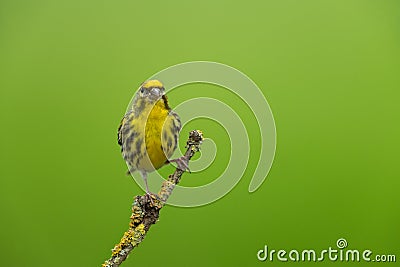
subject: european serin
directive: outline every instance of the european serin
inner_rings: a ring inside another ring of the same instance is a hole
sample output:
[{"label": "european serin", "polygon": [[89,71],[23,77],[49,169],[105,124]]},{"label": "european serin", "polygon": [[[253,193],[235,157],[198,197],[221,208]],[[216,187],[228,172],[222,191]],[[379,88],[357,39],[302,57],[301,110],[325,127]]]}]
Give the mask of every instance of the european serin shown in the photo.
[{"label": "european serin", "polygon": [[170,162],[176,162],[180,169],[187,170],[187,162],[184,157],[173,160],[167,160],[171,157],[177,146],[181,124],[179,116],[169,107],[163,84],[157,80],[150,80],[143,83],[134,98],[132,107],[125,115],[122,120],[118,129],[118,143],[121,147],[122,155],[128,166],[128,173],[132,173],[136,170],[140,172],[144,180],[146,187],[146,194],[150,194],[147,181],[147,174],[157,169]]}]

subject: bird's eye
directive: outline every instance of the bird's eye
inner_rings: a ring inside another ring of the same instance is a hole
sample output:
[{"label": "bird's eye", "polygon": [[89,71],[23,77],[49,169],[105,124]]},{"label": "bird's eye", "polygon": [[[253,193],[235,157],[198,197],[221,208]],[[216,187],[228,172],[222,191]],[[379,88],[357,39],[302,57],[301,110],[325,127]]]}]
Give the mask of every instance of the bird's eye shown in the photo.
[{"label": "bird's eye", "polygon": [[141,88],[140,91],[142,93],[144,93],[144,88]]}]

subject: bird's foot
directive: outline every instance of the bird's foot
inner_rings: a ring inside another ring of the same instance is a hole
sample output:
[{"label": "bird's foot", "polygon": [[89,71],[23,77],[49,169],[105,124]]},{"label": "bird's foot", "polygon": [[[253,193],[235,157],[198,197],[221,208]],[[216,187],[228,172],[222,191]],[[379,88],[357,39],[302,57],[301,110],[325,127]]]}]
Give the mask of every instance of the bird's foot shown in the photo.
[{"label": "bird's foot", "polygon": [[146,197],[148,201],[150,201],[153,206],[154,206],[153,197],[155,195],[150,192],[148,190],[145,195],[145,197]]},{"label": "bird's foot", "polygon": [[178,165],[176,166],[183,171],[184,171],[188,170],[187,171],[191,172],[188,166],[189,160],[188,156],[182,156],[182,157],[175,159],[169,160],[169,163],[174,162]]}]

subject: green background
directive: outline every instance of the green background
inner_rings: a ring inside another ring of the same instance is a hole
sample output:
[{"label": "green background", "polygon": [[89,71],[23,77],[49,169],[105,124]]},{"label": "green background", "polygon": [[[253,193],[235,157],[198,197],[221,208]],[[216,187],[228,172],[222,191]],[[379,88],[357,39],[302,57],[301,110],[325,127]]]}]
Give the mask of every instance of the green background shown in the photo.
[{"label": "green background", "polygon": [[[166,207],[144,241],[122,266],[285,266],[291,263],[258,262],[255,254],[266,245],[273,249],[326,249],[342,237],[347,239],[350,249],[370,249],[375,253],[400,255],[399,162],[400,7],[399,1],[286,1],[199,1],[193,3],[172,1],[36,1],[0,1],[0,107],[1,125],[0,148],[1,266],[100,266],[127,228],[133,196],[142,192],[132,179],[124,175],[126,168],[116,142],[116,129],[134,92],[140,83],[155,73],[174,64],[196,60],[216,61],[233,66],[252,78],[263,91],[274,114],[277,130],[277,149],[274,164],[264,184],[253,194],[247,192],[257,155],[251,155],[252,164],[237,186],[222,199],[206,206],[194,208]],[[214,165],[202,173],[183,176],[183,185],[200,185],[216,179],[227,163],[228,143],[223,128],[206,121],[196,120],[181,133],[184,140],[189,128],[203,128],[207,136],[216,140],[219,151]],[[179,88],[170,95],[171,106],[198,95],[224,98],[217,86],[190,85]],[[241,115],[249,110],[230,95],[226,100]],[[322,266],[340,266],[344,263],[325,261]],[[190,86],[205,90],[196,95]],[[296,265],[310,266],[307,262]]]}]

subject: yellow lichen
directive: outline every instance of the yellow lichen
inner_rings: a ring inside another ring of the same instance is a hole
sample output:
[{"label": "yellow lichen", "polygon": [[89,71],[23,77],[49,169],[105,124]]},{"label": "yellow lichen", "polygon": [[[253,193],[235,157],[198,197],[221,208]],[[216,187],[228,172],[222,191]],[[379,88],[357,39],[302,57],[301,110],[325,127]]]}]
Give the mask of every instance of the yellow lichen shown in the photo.
[{"label": "yellow lichen", "polygon": [[121,244],[122,243],[117,244],[112,250],[112,255],[114,256],[118,254],[121,250],[122,249]]},{"label": "yellow lichen", "polygon": [[144,227],[145,227],[143,223],[142,223],[136,227],[135,230],[136,231],[141,233],[142,235],[146,233],[145,232]]}]

